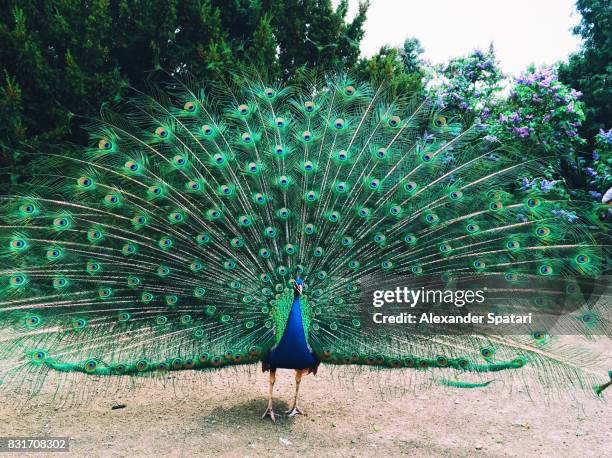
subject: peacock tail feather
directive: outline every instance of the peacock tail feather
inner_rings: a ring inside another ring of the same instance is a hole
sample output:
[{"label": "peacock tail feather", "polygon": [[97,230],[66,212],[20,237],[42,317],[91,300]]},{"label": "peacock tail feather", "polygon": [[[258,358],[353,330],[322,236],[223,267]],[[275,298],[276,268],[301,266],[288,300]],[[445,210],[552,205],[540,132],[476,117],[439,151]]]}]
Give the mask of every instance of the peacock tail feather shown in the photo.
[{"label": "peacock tail feather", "polygon": [[[567,200],[563,196],[521,186],[522,176],[537,176],[554,157],[540,157],[483,141],[483,127],[477,122],[466,127],[461,119],[446,113],[430,100],[409,96],[392,97],[384,85],[374,87],[345,76],[332,79],[311,78],[292,86],[268,85],[255,76],[237,76],[222,86],[176,83],[101,110],[101,119],[90,127],[91,145],[83,150],[41,155],[34,165],[31,179],[16,194],[0,196],[0,378],[18,383],[24,371],[42,380],[51,371],[109,375],[162,374],[177,370],[214,368],[260,362],[283,335],[293,298],[288,280],[298,275],[308,284],[302,302],[304,332],[318,359],[325,363],[420,369],[442,368],[488,374],[533,364],[542,378],[560,385],[591,380],[598,359],[575,348],[557,347],[546,329],[520,336],[424,336],[367,328],[362,321],[360,294],[366,281],[377,276],[472,278],[496,274],[513,283],[525,278],[548,276],[570,282],[583,301],[580,280],[605,274],[609,243],[595,204]],[[605,307],[578,312],[565,323],[578,335],[611,334]],[[444,379],[449,386],[478,386]]]}]

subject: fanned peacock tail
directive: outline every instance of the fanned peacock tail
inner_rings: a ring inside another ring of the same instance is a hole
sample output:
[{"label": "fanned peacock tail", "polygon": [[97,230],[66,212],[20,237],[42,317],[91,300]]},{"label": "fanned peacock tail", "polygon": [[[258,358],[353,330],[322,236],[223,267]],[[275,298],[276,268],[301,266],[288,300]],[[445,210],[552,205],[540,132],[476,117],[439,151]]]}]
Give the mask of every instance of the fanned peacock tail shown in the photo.
[{"label": "fanned peacock tail", "polygon": [[[553,158],[538,157],[485,142],[480,124],[467,125],[439,110],[431,100],[408,97],[391,98],[384,85],[375,88],[344,76],[331,80],[312,79],[294,86],[267,85],[256,77],[237,77],[223,87],[176,83],[152,96],[143,94],[112,110],[104,108],[101,120],[91,128],[92,146],[81,151],[46,155],[36,162],[34,175],[18,195],[2,196],[0,256],[0,349],[5,379],[18,383],[24,370],[42,378],[50,371],[114,375],[158,374],[176,370],[210,368],[259,362],[281,337],[293,301],[288,281],[299,274],[309,287],[302,302],[304,333],[321,362],[389,367],[448,368],[459,371],[496,372],[533,363],[542,377],[562,384],[590,378],[594,358],[574,348],[556,348],[546,329],[523,336],[420,336],[374,330],[362,324],[361,284],[377,276],[443,276],[462,279],[497,274],[510,283],[537,276],[565,279],[579,295],[580,279],[600,276],[605,270],[607,244],[595,204],[568,201],[555,193],[521,188],[521,177],[538,175]],[[568,320],[575,334],[611,333],[605,310],[585,309]],[[443,379],[443,383],[458,386],[479,385]]]}]

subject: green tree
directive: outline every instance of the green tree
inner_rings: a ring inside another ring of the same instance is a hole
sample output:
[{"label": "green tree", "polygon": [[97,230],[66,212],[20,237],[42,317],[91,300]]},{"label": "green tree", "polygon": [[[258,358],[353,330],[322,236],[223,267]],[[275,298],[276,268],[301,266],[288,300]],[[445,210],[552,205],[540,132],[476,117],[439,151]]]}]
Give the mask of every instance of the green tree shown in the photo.
[{"label": "green tree", "polygon": [[407,38],[402,48],[396,48],[388,46],[384,46],[372,57],[361,60],[356,68],[356,72],[359,77],[375,84],[385,82],[389,85],[392,96],[413,95],[421,92],[423,88],[422,80],[424,76],[423,63],[420,57],[424,51],[417,38]]},{"label": "green tree", "polygon": [[574,28],[574,33],[581,36],[584,40],[581,50],[570,57],[568,62],[560,67],[559,76],[562,81],[583,93],[583,101],[586,106],[585,110],[586,120],[581,129],[582,136],[590,141],[590,146],[594,145],[596,135],[603,129],[609,128],[612,117],[612,44],[612,3],[608,0],[577,0],[576,7],[582,16],[581,22]]},{"label": "green tree", "polygon": [[16,151],[42,149],[66,140],[81,143],[86,140],[81,125],[96,115],[103,103],[121,100],[132,88],[143,89],[149,77],[158,81],[173,75],[180,77],[187,75],[211,81],[227,75],[227,71],[248,67],[258,68],[267,78],[286,78],[298,67],[315,65],[336,70],[349,68],[356,65],[368,3],[362,3],[356,18],[346,22],[348,3],[344,0],[334,9],[331,0],[68,0],[60,2],[49,0],[7,0],[0,10],[0,146],[2,164],[13,168],[18,163],[27,164],[27,160],[20,160]]}]

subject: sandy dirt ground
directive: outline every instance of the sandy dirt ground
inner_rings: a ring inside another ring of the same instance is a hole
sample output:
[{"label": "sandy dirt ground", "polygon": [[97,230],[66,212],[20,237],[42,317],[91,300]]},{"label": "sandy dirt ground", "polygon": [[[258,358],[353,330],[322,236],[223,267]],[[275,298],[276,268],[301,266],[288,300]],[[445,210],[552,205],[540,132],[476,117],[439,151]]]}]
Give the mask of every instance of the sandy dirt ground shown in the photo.
[{"label": "sandy dirt ground", "polygon": [[[318,375],[305,377],[301,389],[301,406],[307,415],[290,418],[282,414],[275,424],[260,417],[266,406],[267,375],[255,370],[250,372],[227,370],[196,378],[182,373],[162,382],[148,383],[136,390],[126,388],[84,401],[60,402],[49,393],[39,395],[32,403],[4,392],[0,395],[0,436],[67,436],[71,438],[71,456],[217,456],[240,457],[275,456],[527,456],[601,457],[612,456],[612,410],[609,403],[610,389],[601,399],[585,396],[578,400],[562,395],[547,401],[533,398],[528,389],[510,389],[496,383],[477,389],[464,389],[435,386],[423,390],[405,389],[408,375],[401,371],[369,372],[348,377],[323,365]],[[280,414],[289,407],[295,386],[292,371],[279,371],[275,388],[275,410]],[[610,342],[605,341],[598,346],[611,357]],[[89,380],[88,385],[104,386],[108,379]],[[116,404],[125,404],[124,408],[112,410]],[[41,452],[30,456],[41,457]],[[68,454],[51,454],[56,457]]]}]

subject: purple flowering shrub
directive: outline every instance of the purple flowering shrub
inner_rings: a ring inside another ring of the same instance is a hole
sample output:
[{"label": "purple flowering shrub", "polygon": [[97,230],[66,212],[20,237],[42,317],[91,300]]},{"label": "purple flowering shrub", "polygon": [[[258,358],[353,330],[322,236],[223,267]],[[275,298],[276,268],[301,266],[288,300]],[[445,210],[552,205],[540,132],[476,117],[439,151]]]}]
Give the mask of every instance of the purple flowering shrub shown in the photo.
[{"label": "purple flowering shrub", "polygon": [[581,145],[586,143],[578,134],[578,128],[584,120],[583,105],[579,100],[581,93],[570,88],[559,81],[555,69],[549,67],[529,70],[514,80],[509,96],[500,107],[497,117],[489,120],[490,134],[502,141],[518,141],[520,145],[540,148],[547,152],[553,152],[572,159]]},{"label": "purple flowering shrub", "polygon": [[591,155],[580,155],[577,162],[577,167],[585,177],[589,195],[593,198],[599,200],[602,198],[602,194],[612,187],[612,176],[611,172],[612,160],[612,128],[607,131],[600,129],[599,133],[595,136],[595,147]]},{"label": "purple flowering shrub", "polygon": [[429,93],[438,102],[441,107],[450,111],[457,111],[463,114],[474,114],[486,119],[495,107],[495,96],[502,88],[500,83],[503,77],[495,58],[493,50],[486,52],[476,50],[466,56],[453,59],[447,63],[435,68]]}]

